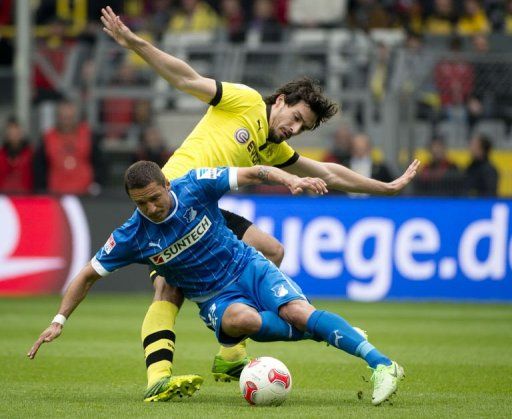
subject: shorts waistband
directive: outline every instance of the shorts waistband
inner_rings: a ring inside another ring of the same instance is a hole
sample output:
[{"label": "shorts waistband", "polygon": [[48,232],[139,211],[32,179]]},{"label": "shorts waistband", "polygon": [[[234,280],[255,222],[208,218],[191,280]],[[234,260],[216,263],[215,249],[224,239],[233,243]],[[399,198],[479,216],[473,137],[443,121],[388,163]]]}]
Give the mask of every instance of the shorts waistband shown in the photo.
[{"label": "shorts waistband", "polygon": [[219,294],[226,288],[231,285],[239,279],[237,277],[226,284],[220,289],[208,294],[190,298],[187,298],[191,301],[197,303],[203,303],[213,298]]}]

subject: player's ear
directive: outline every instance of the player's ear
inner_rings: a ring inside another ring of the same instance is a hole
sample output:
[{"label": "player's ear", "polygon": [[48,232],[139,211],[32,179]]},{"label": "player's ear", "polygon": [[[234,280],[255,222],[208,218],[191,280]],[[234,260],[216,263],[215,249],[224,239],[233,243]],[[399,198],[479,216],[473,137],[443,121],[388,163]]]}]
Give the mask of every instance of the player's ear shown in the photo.
[{"label": "player's ear", "polygon": [[165,182],[165,187],[167,190],[170,189],[170,182],[167,178]]},{"label": "player's ear", "polygon": [[275,103],[282,106],[285,102],[285,95],[283,94],[279,94],[281,95],[277,96],[276,101]]}]

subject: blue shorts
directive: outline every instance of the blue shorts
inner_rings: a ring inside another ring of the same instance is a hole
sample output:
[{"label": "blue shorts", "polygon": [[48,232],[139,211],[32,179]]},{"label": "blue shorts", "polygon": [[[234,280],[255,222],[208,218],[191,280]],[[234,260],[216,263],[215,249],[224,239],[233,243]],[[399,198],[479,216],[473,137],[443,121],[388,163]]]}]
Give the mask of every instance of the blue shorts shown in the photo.
[{"label": "blue shorts", "polygon": [[223,344],[236,344],[246,337],[231,337],[222,332],[221,325],[225,310],[233,303],[241,303],[252,307],[259,311],[271,311],[277,314],[280,307],[288,302],[299,299],[308,301],[301,289],[295,282],[282,272],[271,262],[258,253],[248,264],[239,279],[229,285],[213,298],[198,305],[200,309],[200,316],[209,328],[215,332],[218,341]]}]

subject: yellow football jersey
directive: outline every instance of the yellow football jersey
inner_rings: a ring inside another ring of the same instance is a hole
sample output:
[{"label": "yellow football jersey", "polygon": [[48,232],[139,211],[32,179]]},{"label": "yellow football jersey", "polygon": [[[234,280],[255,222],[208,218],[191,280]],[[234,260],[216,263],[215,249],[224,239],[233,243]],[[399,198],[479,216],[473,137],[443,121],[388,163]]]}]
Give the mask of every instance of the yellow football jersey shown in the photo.
[{"label": "yellow football jersey", "polygon": [[166,178],[170,180],[182,176],[192,169],[202,167],[234,166],[239,167],[249,167],[258,164],[274,166],[281,166],[294,163],[298,158],[298,154],[285,142],[279,144],[267,143],[269,129],[267,113],[267,106],[259,93],[248,86],[224,82],[217,82],[217,93],[210,103],[208,111],[181,145],[170,158],[163,169]]}]

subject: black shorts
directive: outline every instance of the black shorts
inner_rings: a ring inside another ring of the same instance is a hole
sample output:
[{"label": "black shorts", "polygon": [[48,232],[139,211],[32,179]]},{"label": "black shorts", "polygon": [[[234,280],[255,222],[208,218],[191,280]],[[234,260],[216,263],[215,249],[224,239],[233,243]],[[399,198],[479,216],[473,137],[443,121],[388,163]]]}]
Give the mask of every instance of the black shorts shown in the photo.
[{"label": "black shorts", "polygon": [[[226,210],[221,209],[221,212],[226,221],[226,224],[229,229],[232,230],[239,240],[242,240],[243,236],[247,230],[253,223],[245,218],[241,216]],[[150,267],[150,277],[153,282],[158,274],[153,270],[154,268]]]}]

